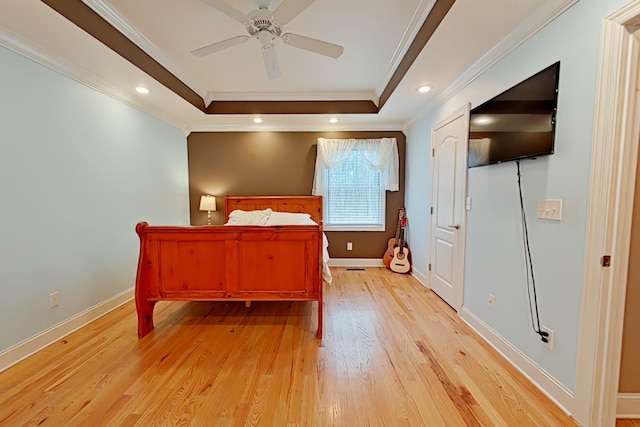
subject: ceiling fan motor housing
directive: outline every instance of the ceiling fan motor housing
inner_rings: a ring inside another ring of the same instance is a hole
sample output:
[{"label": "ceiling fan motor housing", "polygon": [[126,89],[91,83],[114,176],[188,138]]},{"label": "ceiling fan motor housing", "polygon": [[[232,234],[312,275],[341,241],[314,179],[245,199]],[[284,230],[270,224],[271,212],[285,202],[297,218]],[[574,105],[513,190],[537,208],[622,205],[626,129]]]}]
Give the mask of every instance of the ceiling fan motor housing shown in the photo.
[{"label": "ceiling fan motor housing", "polygon": [[[246,25],[246,30],[251,37],[257,36],[260,41],[263,45],[271,42],[276,37],[280,37],[282,33],[282,27],[273,20],[271,11],[267,9],[260,9],[252,12],[249,16],[252,19]],[[267,35],[271,36],[267,41]]]}]

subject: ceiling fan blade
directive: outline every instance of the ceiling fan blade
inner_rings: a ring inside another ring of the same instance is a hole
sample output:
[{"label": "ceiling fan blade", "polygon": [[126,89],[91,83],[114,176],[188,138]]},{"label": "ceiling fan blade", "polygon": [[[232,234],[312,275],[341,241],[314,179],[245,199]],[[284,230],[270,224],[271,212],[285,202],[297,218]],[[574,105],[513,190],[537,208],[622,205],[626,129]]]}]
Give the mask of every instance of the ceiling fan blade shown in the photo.
[{"label": "ceiling fan blade", "polygon": [[206,3],[215,9],[221,12],[243,24],[245,24],[251,20],[248,16],[237,9],[229,5],[226,1],[222,0],[201,0]]},{"label": "ceiling fan blade", "polygon": [[284,43],[302,49],[334,58],[339,58],[342,54],[344,49],[343,46],[296,34],[291,33],[287,33],[282,36]]},{"label": "ceiling fan blade", "polygon": [[262,46],[262,52],[265,66],[269,79],[277,79],[281,77],[281,71],[276,50],[274,45],[271,44]]},{"label": "ceiling fan blade", "polygon": [[284,0],[279,6],[273,13],[273,17],[275,21],[282,25],[286,24],[292,19],[313,3],[316,0]]},{"label": "ceiling fan blade", "polygon": [[237,36],[232,38],[217,42],[191,51],[192,54],[196,56],[201,57],[223,50],[245,42],[251,38],[248,36]]}]

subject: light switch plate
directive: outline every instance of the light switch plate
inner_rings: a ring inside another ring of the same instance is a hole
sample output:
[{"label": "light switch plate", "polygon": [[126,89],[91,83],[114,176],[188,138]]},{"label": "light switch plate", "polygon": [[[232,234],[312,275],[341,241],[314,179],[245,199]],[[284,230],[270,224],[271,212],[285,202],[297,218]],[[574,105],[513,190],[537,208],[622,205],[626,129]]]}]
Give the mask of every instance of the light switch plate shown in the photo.
[{"label": "light switch plate", "polygon": [[560,221],[562,218],[562,199],[545,199],[538,202],[537,218],[541,219],[550,220]]}]

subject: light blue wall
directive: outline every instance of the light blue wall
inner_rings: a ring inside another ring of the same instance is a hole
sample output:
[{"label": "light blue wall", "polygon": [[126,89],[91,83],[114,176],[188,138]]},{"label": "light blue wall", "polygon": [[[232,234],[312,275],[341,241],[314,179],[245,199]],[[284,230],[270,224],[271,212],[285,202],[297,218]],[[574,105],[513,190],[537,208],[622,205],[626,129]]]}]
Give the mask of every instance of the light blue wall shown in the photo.
[{"label": "light blue wall", "polygon": [[[188,180],[186,138],[183,131],[89,88],[4,48],[0,50],[0,352],[105,300],[134,286],[139,245],[134,229],[137,222],[145,220],[153,224],[188,224]],[[49,295],[59,291],[59,308],[49,308]]]},{"label": "light blue wall", "polygon": [[[541,322],[556,332],[553,352],[545,349],[532,329],[527,300],[515,162],[469,169],[468,174],[468,194],[473,200],[472,210],[468,212],[464,293],[464,306],[570,390],[575,391],[577,342],[583,282],[586,222],[600,36],[602,19],[626,3],[622,0],[582,0],[571,8],[450,99],[435,111],[407,131],[407,209],[412,227],[409,241],[417,273],[426,275],[426,260],[428,256],[430,181],[429,158],[430,130],[433,125],[469,101],[474,107],[557,61],[561,61],[555,154],[551,156],[522,162],[523,188],[538,295]],[[536,220],[537,201],[546,198],[563,198],[563,220],[559,223]],[[489,310],[487,302],[490,293],[496,297],[495,311]]]}]

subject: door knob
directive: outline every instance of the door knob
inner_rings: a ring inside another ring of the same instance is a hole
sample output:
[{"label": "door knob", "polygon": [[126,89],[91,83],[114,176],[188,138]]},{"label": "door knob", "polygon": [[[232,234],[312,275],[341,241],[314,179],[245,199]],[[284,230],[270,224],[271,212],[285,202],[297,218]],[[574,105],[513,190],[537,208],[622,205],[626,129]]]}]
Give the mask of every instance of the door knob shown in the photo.
[{"label": "door knob", "polygon": [[449,228],[452,228],[458,230],[460,229],[460,225],[456,224],[454,225],[450,225]]}]

